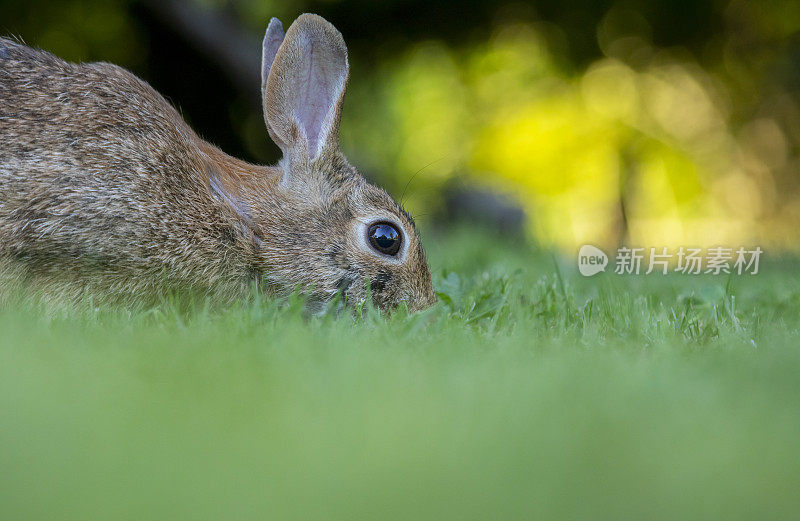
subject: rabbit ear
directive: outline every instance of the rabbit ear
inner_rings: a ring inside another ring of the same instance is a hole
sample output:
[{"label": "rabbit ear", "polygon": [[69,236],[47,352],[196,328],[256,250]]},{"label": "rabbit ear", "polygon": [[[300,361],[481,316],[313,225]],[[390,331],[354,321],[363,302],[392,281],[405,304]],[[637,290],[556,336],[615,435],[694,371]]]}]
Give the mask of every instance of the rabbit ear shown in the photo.
[{"label": "rabbit ear", "polygon": [[[325,153],[338,147],[338,130],[341,108],[349,71],[346,46],[340,33],[328,22],[316,15],[303,14],[290,27],[278,49],[262,86],[265,120],[272,137],[290,161],[303,160],[313,161]],[[271,21],[265,40],[265,54],[277,38],[270,38]]]},{"label": "rabbit ear", "polygon": [[[266,95],[267,82],[271,68],[279,48],[284,39],[285,34],[281,23],[277,18],[273,17],[268,26],[263,40],[262,49],[262,67],[261,71],[262,87],[262,100]],[[266,121],[268,131],[271,137],[281,149],[283,145],[274,133],[270,126],[268,121]]]},{"label": "rabbit ear", "polygon": [[268,26],[263,40],[262,49],[262,94],[266,87],[269,73],[279,48],[284,39],[285,34],[281,22],[277,18],[273,17]]}]

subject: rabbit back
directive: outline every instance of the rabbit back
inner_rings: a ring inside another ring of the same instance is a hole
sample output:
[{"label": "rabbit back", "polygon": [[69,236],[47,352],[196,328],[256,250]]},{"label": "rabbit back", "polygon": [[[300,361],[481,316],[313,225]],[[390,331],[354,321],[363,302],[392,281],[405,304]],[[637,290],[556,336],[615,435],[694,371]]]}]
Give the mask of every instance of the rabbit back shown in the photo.
[{"label": "rabbit back", "polygon": [[165,276],[178,287],[238,289],[249,283],[246,240],[237,229],[235,216],[226,214],[225,207],[216,203],[208,188],[208,156],[203,150],[213,148],[201,141],[163,97],[128,71],[108,63],[73,64],[43,52],[0,37],[0,257],[5,265],[15,262],[24,267],[25,277],[41,279],[45,284],[74,290],[76,286],[98,285],[108,293],[139,294],[159,286]]}]

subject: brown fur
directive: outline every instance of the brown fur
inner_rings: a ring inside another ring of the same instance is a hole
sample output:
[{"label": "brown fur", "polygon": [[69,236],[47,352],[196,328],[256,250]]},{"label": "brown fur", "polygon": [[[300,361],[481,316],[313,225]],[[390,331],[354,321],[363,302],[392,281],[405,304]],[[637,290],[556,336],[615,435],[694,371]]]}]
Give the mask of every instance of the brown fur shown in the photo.
[{"label": "brown fur", "polygon": [[[336,142],[341,99],[337,105],[333,130],[318,157],[294,153],[273,167],[254,166],[229,156],[199,138],[157,91],[125,70],[109,63],[74,64],[0,37],[0,270],[7,279],[23,280],[56,295],[72,297],[86,292],[138,300],[186,288],[229,300],[245,295],[255,281],[270,293],[287,293],[299,287],[323,302],[342,290],[351,303],[365,300],[365,280],[370,279],[375,304],[386,309],[405,301],[412,310],[427,307],[435,301],[428,266],[412,221],[384,191],[367,183],[340,153]],[[388,218],[402,227],[409,248],[402,262],[371,251],[360,231],[367,220]],[[268,79],[277,84],[295,63],[291,43],[304,30],[333,31],[342,39],[329,23],[312,15],[303,15],[289,30]],[[270,96],[280,90],[265,83],[265,114],[272,109]],[[277,132],[299,132],[292,122]]]}]

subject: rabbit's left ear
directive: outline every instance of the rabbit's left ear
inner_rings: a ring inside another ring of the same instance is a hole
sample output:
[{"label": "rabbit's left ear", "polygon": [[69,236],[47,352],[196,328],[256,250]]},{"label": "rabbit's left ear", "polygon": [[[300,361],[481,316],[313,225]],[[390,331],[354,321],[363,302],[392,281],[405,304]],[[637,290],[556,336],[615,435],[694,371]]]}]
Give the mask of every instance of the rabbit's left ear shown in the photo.
[{"label": "rabbit's left ear", "polygon": [[[341,109],[349,72],[346,46],[340,33],[328,22],[316,15],[303,14],[292,24],[284,38],[279,22],[275,19],[271,22],[264,40],[263,64],[271,63],[262,67],[262,90],[265,118],[270,135],[290,161],[313,161],[338,147],[338,133]],[[275,53],[274,60],[268,59],[271,52]]]},{"label": "rabbit's left ear", "polygon": [[[263,40],[262,49],[262,65],[261,78],[262,100],[265,99],[268,77],[279,48],[284,39],[285,35],[282,24],[277,18],[273,17],[268,26]],[[272,139],[281,149],[283,147],[271,128],[268,121],[266,121],[268,131]]]}]

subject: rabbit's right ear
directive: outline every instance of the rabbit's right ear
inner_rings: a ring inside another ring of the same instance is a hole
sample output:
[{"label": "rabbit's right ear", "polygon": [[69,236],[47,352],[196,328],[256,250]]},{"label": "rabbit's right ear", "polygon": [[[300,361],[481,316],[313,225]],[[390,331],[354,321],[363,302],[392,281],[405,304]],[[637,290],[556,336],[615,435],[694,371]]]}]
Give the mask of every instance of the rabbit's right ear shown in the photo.
[{"label": "rabbit's right ear", "polygon": [[338,148],[338,130],[342,103],[349,72],[346,46],[340,33],[327,21],[317,15],[303,14],[292,24],[276,50],[274,60],[267,58],[283,31],[278,32],[279,24],[275,19],[271,22],[264,40],[264,65],[262,69],[262,89],[265,120],[271,136],[290,162],[311,162]]}]

